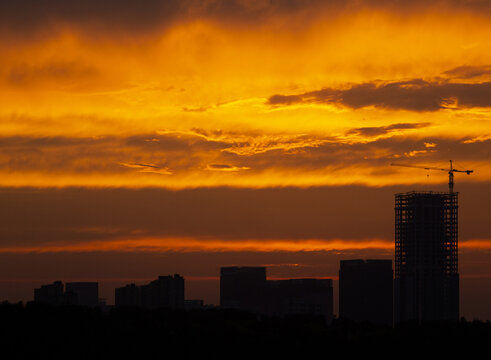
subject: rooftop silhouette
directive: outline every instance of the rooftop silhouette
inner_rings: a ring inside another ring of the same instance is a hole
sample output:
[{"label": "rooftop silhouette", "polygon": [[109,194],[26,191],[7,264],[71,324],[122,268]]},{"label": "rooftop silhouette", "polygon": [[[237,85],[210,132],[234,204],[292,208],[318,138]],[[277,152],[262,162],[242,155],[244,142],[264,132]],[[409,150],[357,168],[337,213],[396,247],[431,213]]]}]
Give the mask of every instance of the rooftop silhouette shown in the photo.
[{"label": "rooftop silhouette", "polygon": [[393,279],[392,260],[375,260],[371,259],[367,260],[355,259],[357,260],[341,260],[339,274],[339,318],[348,319],[359,322],[367,322],[393,325]]},{"label": "rooftop silhouette", "polygon": [[251,312],[281,317],[296,314],[322,315],[329,324],[333,319],[333,288],[331,279],[300,279],[278,280],[266,280],[266,267],[222,267],[220,271],[220,307],[225,308],[230,308],[244,310]]},{"label": "rooftop silhouette", "polygon": [[148,309],[165,308],[180,309],[184,308],[184,278],[177,274],[173,275],[161,276],[148,284],[138,286],[134,284],[130,284],[120,288],[115,288],[115,307],[140,307]]},{"label": "rooftop silhouette", "polygon": [[34,289],[34,302],[44,303],[52,305],[78,305],[82,306],[95,307],[99,305],[98,290],[98,282],[72,282],[66,284],[66,292],[65,287],[61,281],[56,281],[51,284],[43,285],[39,288]]}]

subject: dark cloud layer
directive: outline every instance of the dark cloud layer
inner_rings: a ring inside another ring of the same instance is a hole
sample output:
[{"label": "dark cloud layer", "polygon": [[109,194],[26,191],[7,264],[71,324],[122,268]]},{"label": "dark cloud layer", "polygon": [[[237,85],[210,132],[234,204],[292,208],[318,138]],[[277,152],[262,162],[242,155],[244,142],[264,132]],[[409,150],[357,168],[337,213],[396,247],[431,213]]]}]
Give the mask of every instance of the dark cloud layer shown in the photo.
[{"label": "dark cloud layer", "polygon": [[[46,31],[58,27],[69,26],[81,29],[105,29],[109,31],[121,31],[129,33],[153,31],[166,28],[177,22],[190,21],[198,19],[213,19],[225,21],[242,22],[259,21],[272,15],[284,13],[292,13],[304,9],[308,10],[322,6],[323,1],[317,0],[279,0],[257,1],[229,0],[148,0],[137,1],[125,0],[92,0],[76,1],[54,0],[21,0],[17,1],[5,1],[0,3],[0,22],[4,30],[14,32],[18,31],[26,34]],[[342,2],[337,0],[328,2],[339,7]]]},{"label": "dark cloud layer", "polygon": [[57,27],[70,26],[81,29],[93,28],[130,33],[151,31],[168,27],[176,22],[189,21],[197,19],[210,19],[231,24],[266,22],[273,16],[300,14],[307,18],[321,14],[325,17],[332,18],[344,12],[355,12],[365,8],[383,10],[402,15],[429,9],[464,11],[470,11],[482,14],[491,12],[489,1],[443,0],[429,3],[422,0],[406,2],[383,0],[348,1],[336,0],[189,0],[143,0],[139,1],[123,0],[86,0],[82,1],[50,0],[17,0],[0,2],[0,28],[4,31],[17,35],[29,35],[50,31]]},{"label": "dark cloud layer", "polygon": [[26,33],[41,31],[45,28],[67,25],[84,26],[90,25],[101,26],[106,23],[111,27],[120,27],[124,25],[129,29],[137,30],[155,26],[160,22],[166,23],[184,11],[180,1],[174,0],[167,1],[149,0],[135,2],[131,1],[105,0],[70,1],[58,0],[21,0],[19,1],[3,1],[0,5],[0,18],[4,28],[20,30]]},{"label": "dark cloud layer", "polygon": [[274,95],[269,98],[267,104],[275,106],[282,106],[300,103],[317,103],[332,104],[357,109],[372,106],[379,108],[394,110],[404,110],[420,112],[431,111],[437,111],[443,109],[457,107],[461,108],[482,107],[491,107],[491,82],[475,83],[455,83],[432,81],[428,81],[421,79],[415,79],[408,81],[386,82],[382,83],[376,82],[357,84],[352,85],[347,89],[340,89],[326,88],[316,91],[293,95]]},{"label": "dark cloud layer", "polygon": [[[393,205],[395,193],[413,190],[428,190],[428,186],[397,186],[381,188],[370,188],[359,186],[338,186],[302,189],[294,188],[243,189],[227,188],[205,188],[176,191],[155,188],[138,190],[124,189],[90,189],[86,188],[40,189],[28,188],[22,189],[0,188],[0,246],[19,246],[40,245],[52,242],[70,243],[83,241],[149,237],[192,237],[201,241],[218,240],[325,239],[361,239],[385,239],[390,241],[393,236]],[[457,181],[457,190],[461,192],[460,207],[461,240],[489,238],[488,215],[491,210],[491,192],[488,183],[467,184]],[[443,178],[441,187],[445,188],[446,182]]]},{"label": "dark cloud layer", "polygon": [[[5,190],[0,192],[0,229],[2,245],[10,244],[18,246],[56,241],[69,242],[83,239],[90,240],[148,236],[177,237],[204,237],[210,239],[276,239],[390,237],[392,227],[383,224],[392,217],[391,193],[374,189],[348,188],[293,189],[266,189],[262,190],[221,188],[176,191],[153,189],[132,190],[116,189],[94,190],[87,189],[41,190]],[[355,204],[348,199],[365,198],[367,205],[379,195],[380,201],[387,203],[387,211],[368,217],[362,216],[367,207]],[[360,226],[350,226],[354,222]]]}]

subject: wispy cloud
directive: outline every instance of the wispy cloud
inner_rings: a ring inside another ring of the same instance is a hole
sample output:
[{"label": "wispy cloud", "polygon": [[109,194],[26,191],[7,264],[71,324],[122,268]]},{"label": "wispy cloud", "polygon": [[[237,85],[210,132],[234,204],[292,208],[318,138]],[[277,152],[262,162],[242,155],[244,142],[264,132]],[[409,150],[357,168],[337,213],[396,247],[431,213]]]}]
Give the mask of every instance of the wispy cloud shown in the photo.
[{"label": "wispy cloud", "polygon": [[248,170],[251,168],[245,167],[239,167],[231,165],[225,164],[208,164],[206,168],[207,170],[212,171],[216,171],[235,172],[244,170]]},{"label": "wispy cloud", "polygon": [[420,129],[421,128],[427,127],[431,125],[430,123],[396,123],[398,124],[393,124],[385,126],[373,127],[365,127],[352,129],[346,133],[349,135],[354,134],[363,136],[370,137],[388,134],[388,133],[400,130]]},{"label": "wispy cloud", "polygon": [[147,172],[161,174],[166,175],[170,175],[173,173],[169,169],[165,167],[163,168],[152,164],[134,163],[118,163],[121,165],[129,168],[133,168],[138,169],[139,172]]},{"label": "wispy cloud", "polygon": [[[430,123],[396,123],[382,126],[353,128],[338,136],[323,137],[317,134],[278,134],[210,132],[196,130],[122,136],[109,136],[96,138],[15,136],[11,137],[0,137],[0,172],[4,174],[0,183],[14,180],[26,186],[29,179],[43,179],[47,186],[57,179],[65,179],[66,185],[93,184],[99,182],[105,186],[116,179],[118,186],[134,186],[139,182],[143,185],[150,181],[159,182],[163,186],[186,188],[203,184],[216,185],[250,186],[252,180],[259,186],[284,186],[288,180],[296,179],[303,185],[317,185],[323,182],[364,181],[371,184],[381,181],[401,181],[396,171],[392,169],[392,177],[379,178],[376,173],[384,173],[388,164],[395,160],[418,158],[421,162],[432,164],[446,162],[451,159],[469,164],[481,164],[480,181],[487,181],[491,146],[489,136],[450,138],[426,135],[426,129],[437,125]],[[167,175],[159,180],[152,180],[152,174]],[[352,176],[361,168],[367,169],[363,174]]]}]

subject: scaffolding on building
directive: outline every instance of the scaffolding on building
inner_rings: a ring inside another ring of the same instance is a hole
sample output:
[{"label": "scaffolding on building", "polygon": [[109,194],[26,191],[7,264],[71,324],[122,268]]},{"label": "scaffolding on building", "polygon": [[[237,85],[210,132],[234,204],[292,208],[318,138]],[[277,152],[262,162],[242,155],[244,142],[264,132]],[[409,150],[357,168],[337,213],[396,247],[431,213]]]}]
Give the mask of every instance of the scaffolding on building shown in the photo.
[{"label": "scaffolding on building", "polygon": [[416,320],[420,322],[430,320],[453,320],[459,318],[459,284],[458,261],[458,192],[430,192],[399,193],[395,195],[395,298],[396,302],[395,313],[395,321]]}]

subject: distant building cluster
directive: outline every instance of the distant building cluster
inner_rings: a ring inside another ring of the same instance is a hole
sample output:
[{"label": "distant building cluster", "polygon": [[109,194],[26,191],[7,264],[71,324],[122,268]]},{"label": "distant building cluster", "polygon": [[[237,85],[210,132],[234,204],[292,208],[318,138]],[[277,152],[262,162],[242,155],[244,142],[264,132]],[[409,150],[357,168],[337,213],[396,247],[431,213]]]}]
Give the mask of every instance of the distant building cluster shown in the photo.
[{"label": "distant building cluster", "polygon": [[[457,259],[457,193],[411,192],[396,195],[395,252],[395,275],[392,266],[392,260],[341,260],[339,272],[339,317],[353,321],[377,323],[389,325],[403,321],[459,320],[459,277]],[[265,267],[242,267],[234,266],[220,268],[220,307],[280,317],[295,314],[323,315],[329,324],[333,318],[333,279],[317,279],[313,278],[278,280],[267,280]],[[145,285],[130,284],[115,289],[115,307],[190,309],[204,308],[203,300],[184,300],[184,278],[176,274],[163,276]],[[67,282],[65,290],[61,280],[34,290],[34,301],[56,305],[70,304],[94,307],[101,303],[98,297],[98,284],[94,282]]]},{"label": "distant building cluster", "polygon": [[234,308],[268,315],[281,316],[296,314],[324,315],[328,322],[332,322],[333,312],[333,288],[331,279],[308,279],[266,280],[266,267],[222,267],[220,274],[220,307],[225,308]]},{"label": "distant building cluster", "polygon": [[184,308],[185,303],[184,298],[184,278],[177,274],[173,276],[160,276],[155,280],[146,285],[142,285],[138,286],[134,284],[130,284],[120,288],[115,288],[115,307],[139,307],[148,309],[165,308],[171,308],[173,309]]},{"label": "distant building cluster", "polygon": [[34,301],[55,305],[76,305],[94,307],[102,304],[104,299],[99,299],[98,292],[98,282],[71,282],[66,284],[66,289],[61,281],[55,281],[53,284],[43,285],[39,288],[34,289]]}]

